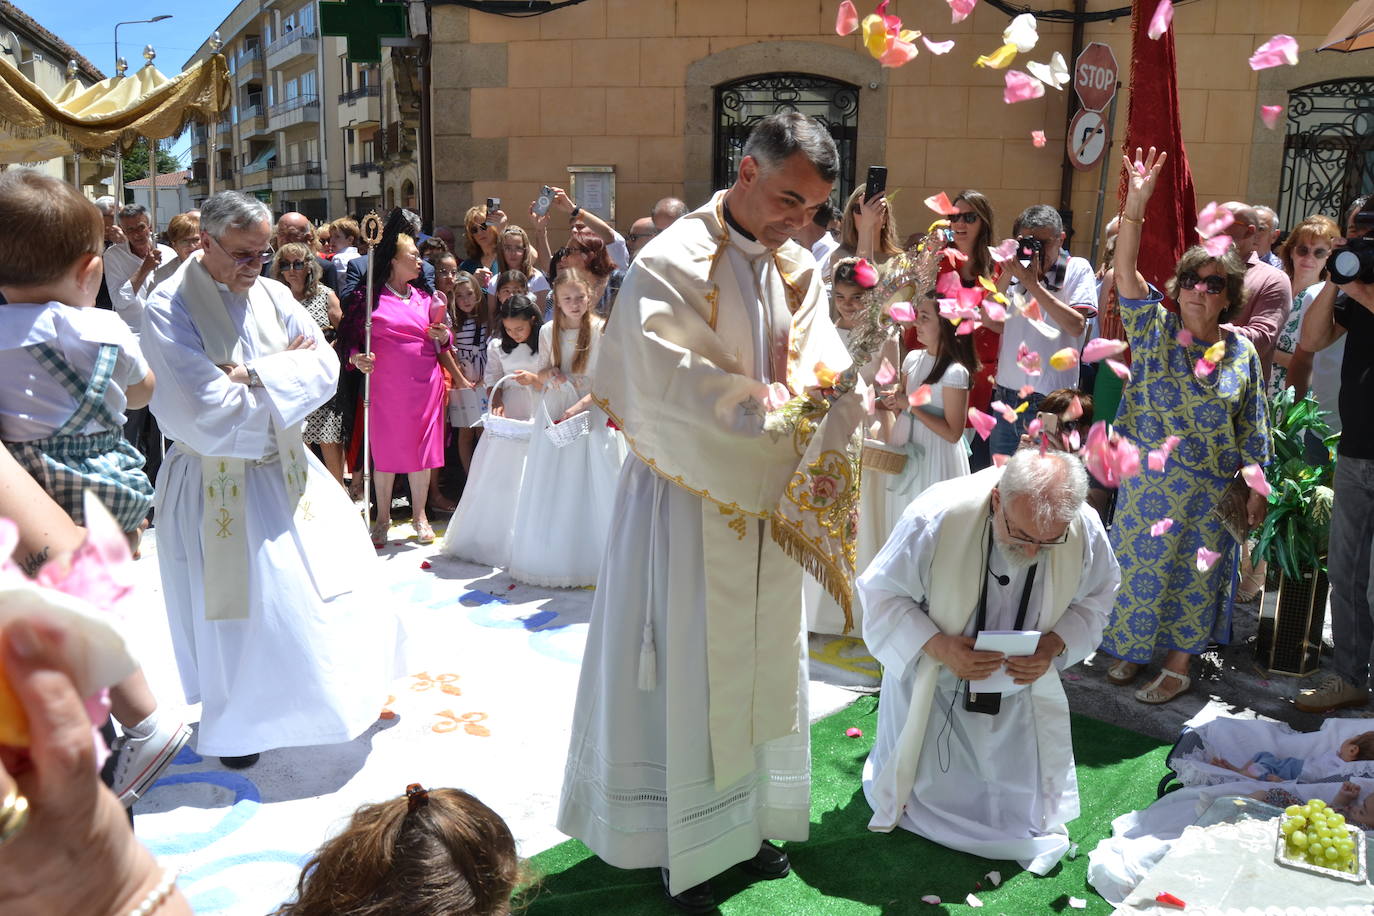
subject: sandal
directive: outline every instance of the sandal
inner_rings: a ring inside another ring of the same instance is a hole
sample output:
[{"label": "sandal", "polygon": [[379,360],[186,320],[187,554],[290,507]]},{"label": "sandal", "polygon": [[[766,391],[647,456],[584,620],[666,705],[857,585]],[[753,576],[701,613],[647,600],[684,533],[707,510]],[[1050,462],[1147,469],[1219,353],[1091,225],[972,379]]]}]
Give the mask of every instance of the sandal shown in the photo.
[{"label": "sandal", "polygon": [[1143,665],[1118,658],[1108,669],[1106,679],[1114,685],[1123,686],[1130,684],[1136,679]]},{"label": "sandal", "polygon": [[422,545],[432,544],[435,540],[435,534],[431,526],[426,522],[415,523],[414,527],[418,543]]},{"label": "sandal", "polygon": [[[1158,675],[1142,689],[1136,691],[1134,695],[1138,701],[1149,704],[1158,705],[1170,702],[1181,694],[1189,690],[1191,683],[1191,677],[1165,669],[1160,671]],[[1165,679],[1171,677],[1178,681],[1178,685],[1172,689],[1164,689],[1163,684]]]},{"label": "sandal", "polygon": [[387,546],[390,537],[388,537],[390,524],[389,520],[375,522],[370,530],[371,541],[375,549],[381,550]]}]

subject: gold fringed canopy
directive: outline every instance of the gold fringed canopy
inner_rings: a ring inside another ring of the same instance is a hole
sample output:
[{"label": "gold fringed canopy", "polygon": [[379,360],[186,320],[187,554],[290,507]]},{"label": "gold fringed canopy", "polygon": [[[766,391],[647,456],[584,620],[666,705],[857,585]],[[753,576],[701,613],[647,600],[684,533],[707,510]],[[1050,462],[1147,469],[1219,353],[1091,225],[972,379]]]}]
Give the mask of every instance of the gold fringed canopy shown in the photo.
[{"label": "gold fringed canopy", "polygon": [[230,105],[231,95],[227,65],[222,55],[215,54],[173,78],[166,77],[149,64],[131,76],[115,76],[85,88],[70,80],[56,98],[49,97],[6,59],[0,55],[0,163],[36,162],[73,153],[94,154],[116,147],[127,148],[140,138],[159,140],[178,135],[190,119],[208,123]]}]

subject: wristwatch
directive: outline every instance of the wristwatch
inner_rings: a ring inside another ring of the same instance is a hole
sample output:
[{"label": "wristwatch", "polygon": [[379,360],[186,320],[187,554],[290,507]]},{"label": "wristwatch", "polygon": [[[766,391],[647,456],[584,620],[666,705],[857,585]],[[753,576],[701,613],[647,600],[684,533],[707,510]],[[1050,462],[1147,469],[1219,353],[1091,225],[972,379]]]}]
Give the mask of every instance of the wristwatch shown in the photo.
[{"label": "wristwatch", "polygon": [[256,387],[260,388],[264,387],[262,382],[258,374],[255,369],[248,367],[247,369],[248,383],[249,387]]}]

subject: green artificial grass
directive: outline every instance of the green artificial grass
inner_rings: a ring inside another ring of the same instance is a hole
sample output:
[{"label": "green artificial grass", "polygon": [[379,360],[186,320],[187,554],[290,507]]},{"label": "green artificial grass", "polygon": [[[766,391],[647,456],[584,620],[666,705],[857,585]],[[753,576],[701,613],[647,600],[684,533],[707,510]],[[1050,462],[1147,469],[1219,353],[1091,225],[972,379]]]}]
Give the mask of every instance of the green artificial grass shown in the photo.
[{"label": "green artificial grass", "polygon": [[[1111,832],[1110,821],[1124,812],[1145,807],[1154,800],[1168,747],[1148,737],[1085,717],[1073,716],[1072,724],[1082,815],[1068,825],[1072,841],[1080,847],[1075,859],[1066,858],[1044,878],[1022,871],[1014,862],[985,860],[945,848],[899,828],[890,834],[873,833],[866,828],[872,813],[861,791],[861,771],[877,728],[877,698],[867,697],[816,723],[811,728],[813,768],[811,832],[807,842],[783,844],[791,860],[792,872],[786,879],[750,882],[740,870],[732,869],[712,882],[724,916],[977,913],[981,915],[1036,916],[1053,913],[1111,914],[1112,908],[1086,884],[1087,853]],[[625,871],[604,864],[579,841],[570,840],[534,856],[528,865],[539,883],[520,900],[525,916],[571,916],[611,914],[659,914],[675,912],[663,897],[657,869]],[[991,870],[1001,871],[1003,883],[994,889],[983,877]],[[1085,911],[1068,908],[1070,895],[1088,900]],[[977,910],[963,901],[973,892],[985,903]],[[919,898],[930,893],[942,898],[942,905],[923,904]],[[862,738],[847,738],[844,731],[853,725],[863,730]]]}]

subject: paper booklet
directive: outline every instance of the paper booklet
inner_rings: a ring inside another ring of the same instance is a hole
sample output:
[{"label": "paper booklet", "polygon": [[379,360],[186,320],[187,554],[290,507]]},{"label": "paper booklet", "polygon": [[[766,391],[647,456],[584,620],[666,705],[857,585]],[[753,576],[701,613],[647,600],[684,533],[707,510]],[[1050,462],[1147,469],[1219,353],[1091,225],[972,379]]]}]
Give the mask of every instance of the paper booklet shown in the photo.
[{"label": "paper booklet", "polygon": [[[1034,630],[1024,631],[993,631],[985,630],[979,632],[973,648],[978,651],[998,651],[1007,657],[1031,655],[1035,653],[1042,633]],[[1004,668],[1000,668],[989,677],[968,683],[969,690],[973,692],[1006,693],[1018,692],[1028,686],[1015,684],[1011,675]]]}]

